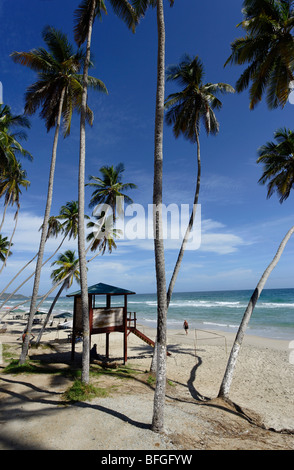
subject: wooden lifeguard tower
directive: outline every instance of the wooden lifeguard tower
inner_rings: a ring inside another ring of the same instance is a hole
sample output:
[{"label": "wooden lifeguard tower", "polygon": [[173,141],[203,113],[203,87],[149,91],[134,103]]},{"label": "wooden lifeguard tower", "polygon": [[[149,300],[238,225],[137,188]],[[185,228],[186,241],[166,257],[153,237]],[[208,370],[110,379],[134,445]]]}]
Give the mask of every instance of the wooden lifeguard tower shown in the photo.
[{"label": "wooden lifeguard tower", "polygon": [[[154,342],[142,333],[136,327],[136,313],[128,317],[127,304],[128,295],[134,295],[136,292],[101,283],[88,287],[89,311],[89,315],[90,335],[106,333],[106,357],[109,358],[109,334],[112,332],[120,332],[124,334],[123,349],[123,355],[124,363],[127,363],[127,337],[130,332],[134,333],[145,342],[154,347]],[[81,301],[81,290],[67,295],[67,297],[74,297],[73,327],[72,336],[72,361],[74,358],[76,337],[83,334],[83,327]],[[123,306],[111,307],[111,299],[115,296],[123,296]],[[106,303],[105,307],[96,306],[96,296],[106,296]]]}]

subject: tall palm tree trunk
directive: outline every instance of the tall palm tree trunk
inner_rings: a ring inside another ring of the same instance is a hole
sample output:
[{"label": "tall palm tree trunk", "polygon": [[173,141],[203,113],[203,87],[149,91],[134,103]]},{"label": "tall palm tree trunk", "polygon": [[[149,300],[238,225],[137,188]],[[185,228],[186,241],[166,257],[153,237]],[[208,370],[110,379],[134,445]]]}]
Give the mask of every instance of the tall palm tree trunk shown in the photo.
[{"label": "tall palm tree trunk", "polygon": [[218,397],[225,399],[229,398],[228,397],[239,352],[241,348],[244,336],[250,319],[256,304],[268,278],[278,262],[282,254],[287,243],[294,232],[294,225],[287,233],[280,245],[272,261],[264,272],[257,286],[252,295],[243,317],[242,321],[240,325],[232,348],[226,369],[219,391]]},{"label": "tall palm tree trunk", "polygon": [[80,148],[79,171],[78,196],[78,246],[81,288],[81,298],[83,325],[83,342],[82,365],[82,382],[89,383],[90,348],[90,331],[89,322],[88,299],[87,268],[85,246],[85,230],[84,223],[85,201],[85,165],[86,143],[86,109],[87,101],[88,73],[90,60],[91,42],[94,17],[96,2],[93,1],[89,22],[89,26],[86,50],[86,56],[83,73],[83,88],[81,112],[80,125]]},{"label": "tall palm tree trunk", "polygon": [[164,425],[164,412],[166,381],[166,322],[167,308],[165,264],[163,234],[162,225],[162,183],[163,161],[163,131],[164,109],[165,79],[165,30],[163,0],[157,0],[157,7],[158,50],[157,69],[157,84],[156,103],[155,126],[154,174],[153,200],[154,210],[154,242],[157,291],[157,377],[154,398],[154,404],[152,426],[153,431],[158,432],[163,431]]},{"label": "tall palm tree trunk", "polygon": [[34,316],[36,309],[36,304],[39,288],[44,251],[46,240],[51,207],[52,202],[53,188],[58,141],[63,105],[65,93],[65,89],[63,89],[61,95],[59,106],[59,109],[54,138],[53,145],[51,163],[49,177],[46,205],[44,219],[43,223],[36,267],[33,290],[28,321],[26,337],[23,343],[22,351],[19,359],[20,364],[24,364],[28,352],[29,340]]},{"label": "tall palm tree trunk", "polygon": [[197,128],[195,128],[195,134],[197,145],[197,179],[193,207],[188,226],[186,230],[178,256],[171,279],[169,285],[167,296],[167,309],[169,306],[175,284],[184,254],[185,250],[191,230],[192,230],[196,214],[197,206],[199,198],[200,187],[201,175],[201,168],[200,149],[200,145],[199,136]]}]

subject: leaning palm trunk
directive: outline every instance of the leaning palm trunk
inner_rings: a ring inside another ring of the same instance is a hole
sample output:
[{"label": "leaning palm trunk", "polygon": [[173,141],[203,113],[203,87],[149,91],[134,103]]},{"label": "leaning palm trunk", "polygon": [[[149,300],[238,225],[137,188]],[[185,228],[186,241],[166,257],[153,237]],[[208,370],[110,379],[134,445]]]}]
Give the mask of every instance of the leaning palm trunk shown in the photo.
[{"label": "leaning palm trunk", "polygon": [[66,279],[57,293],[48,311],[45,319],[36,341],[36,345],[38,346],[40,342],[45,329],[50,318],[52,312],[61,294],[67,285],[68,283],[67,277]]},{"label": "leaning palm trunk", "polygon": [[11,245],[12,247],[12,242],[16,229],[18,221],[19,207],[19,205],[15,215],[15,222],[13,231],[9,242],[9,246],[7,250],[6,256],[2,266],[0,270],[0,274],[6,265],[7,261],[10,251]]},{"label": "leaning palm trunk", "polygon": [[[11,293],[7,297],[4,302],[0,305],[0,310],[17,291],[29,280],[33,277],[35,272],[34,272],[29,276]],[[38,253],[17,273],[17,274],[10,282],[1,293],[0,296],[6,291],[9,286],[22,271],[37,257]],[[52,255],[48,258],[46,260],[42,265],[42,267],[58,252],[64,242],[66,238],[66,235]]]},{"label": "leaning palm trunk", "polygon": [[[173,291],[184,254],[185,249],[188,242],[188,239],[193,226],[196,214],[197,207],[199,196],[200,189],[201,171],[200,148],[200,143],[197,129],[195,131],[196,138],[197,144],[197,160],[198,168],[196,188],[193,207],[188,226],[186,230],[174,269],[173,274],[170,281],[167,293],[167,309],[168,309],[172,295]],[[156,372],[157,364],[157,349],[155,347],[150,368],[150,371],[154,373]],[[155,341],[157,343],[157,337]]]},{"label": "leaning palm trunk", "polygon": [[[32,263],[37,256],[37,253],[35,256],[22,267],[20,271],[17,272],[17,273],[4,288],[0,294],[0,300],[2,296],[5,293],[8,288],[21,273],[25,270],[27,266]],[[1,304],[0,309],[2,306]]]},{"label": "leaning palm trunk", "polygon": [[24,364],[28,352],[29,340],[34,317],[36,310],[36,304],[40,281],[42,264],[46,240],[51,207],[52,201],[53,187],[56,159],[58,139],[62,113],[65,91],[63,88],[61,95],[59,106],[59,109],[54,138],[48,186],[47,199],[43,224],[42,229],[37,261],[33,290],[28,321],[26,337],[23,343],[22,351],[20,357],[20,364]]},{"label": "leaning palm trunk", "polygon": [[196,188],[194,200],[193,207],[188,226],[185,233],[175,266],[170,282],[167,294],[167,307],[169,307],[170,302],[175,283],[178,275],[186,246],[188,242],[189,236],[193,227],[194,221],[195,219],[200,189],[201,171],[200,148],[200,144],[199,137],[197,129],[195,129],[195,135],[197,143],[197,164],[198,168]]},{"label": "leaning palm trunk", "polygon": [[86,56],[83,73],[83,88],[81,112],[80,125],[80,148],[79,171],[78,198],[78,246],[81,289],[81,298],[83,325],[83,341],[82,364],[82,382],[89,384],[90,351],[90,332],[88,306],[87,264],[86,263],[85,240],[84,214],[85,202],[85,164],[86,142],[85,134],[86,122],[87,91],[88,85],[88,72],[90,61],[91,40],[96,2],[93,1],[89,22],[89,26],[86,50]]},{"label": "leaning palm trunk", "polygon": [[224,377],[219,392],[218,397],[225,399],[228,399],[229,392],[238,356],[246,330],[248,324],[256,304],[268,278],[278,262],[290,237],[294,232],[294,225],[288,232],[284,238],[277,251],[275,256],[263,274],[257,286],[252,295],[244,315],[235,339],[230,355]]},{"label": "leaning palm trunk", "polygon": [[154,238],[155,262],[157,289],[157,377],[154,398],[154,404],[152,426],[153,431],[158,432],[162,432],[164,427],[164,413],[166,382],[166,326],[167,304],[166,289],[165,266],[164,248],[162,228],[162,195],[163,135],[164,104],[165,82],[165,30],[164,17],[163,0],[157,0],[157,7],[158,50],[157,69],[157,85],[156,104],[155,127],[154,171],[153,203],[154,207]]},{"label": "leaning palm trunk", "polygon": [[12,192],[11,194],[10,192],[9,197],[5,205],[2,219],[0,226],[0,232],[1,232],[4,222],[7,209],[11,199],[12,195]]}]

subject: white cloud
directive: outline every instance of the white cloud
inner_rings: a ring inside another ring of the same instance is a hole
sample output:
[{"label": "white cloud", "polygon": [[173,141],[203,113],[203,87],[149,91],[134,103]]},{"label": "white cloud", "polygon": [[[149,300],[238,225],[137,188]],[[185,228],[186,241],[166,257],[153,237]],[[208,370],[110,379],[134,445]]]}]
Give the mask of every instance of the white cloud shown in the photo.
[{"label": "white cloud", "polygon": [[[226,227],[221,222],[210,219],[200,220],[201,211],[199,206],[198,218],[194,227],[192,239],[193,243],[188,244],[187,249],[193,250],[198,249],[202,252],[212,252],[220,254],[228,254],[237,251],[245,242],[242,237],[226,230]],[[117,244],[122,247],[135,247],[139,249],[150,251],[154,249],[153,239],[152,218],[145,210],[135,212],[129,211],[130,217],[125,217],[124,226],[125,231],[124,236],[117,240]],[[40,229],[43,219],[28,211],[20,213],[18,224],[13,240],[13,252],[18,253],[30,253],[34,254],[39,250],[40,236]],[[188,218],[181,219],[181,212],[179,209],[178,218],[168,217],[166,221],[164,233],[165,250],[179,250],[182,242],[182,238],[185,231]],[[14,224],[13,215],[13,211],[6,215],[4,235],[9,237],[12,232]],[[46,254],[52,253],[57,248],[61,241],[61,236],[56,239],[49,239],[46,244]],[[77,242],[73,240],[67,241],[63,245],[64,249],[77,249]],[[201,230],[201,238],[199,236]]]},{"label": "white cloud", "polygon": [[244,245],[244,242],[242,238],[236,235],[228,233],[206,233],[202,235],[201,244],[199,250],[203,252],[213,252],[219,254],[227,254],[232,253],[237,251],[240,246]]}]

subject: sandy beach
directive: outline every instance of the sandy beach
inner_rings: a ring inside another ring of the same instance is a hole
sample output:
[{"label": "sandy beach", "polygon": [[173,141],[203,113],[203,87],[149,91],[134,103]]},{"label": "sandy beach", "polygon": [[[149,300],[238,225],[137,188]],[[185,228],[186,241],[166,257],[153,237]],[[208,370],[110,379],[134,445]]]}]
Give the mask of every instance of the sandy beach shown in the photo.
[{"label": "sandy beach", "polygon": [[[3,362],[0,371],[1,386],[0,393],[0,449],[61,450],[208,450],[232,450],[241,449],[272,450],[294,450],[294,365],[289,362],[289,342],[256,337],[247,335],[241,351],[230,393],[231,406],[216,399],[234,336],[230,334],[199,330],[190,330],[187,336],[183,330],[168,330],[168,349],[171,354],[167,359],[167,383],[165,414],[165,433],[159,435],[150,430],[153,408],[154,385],[145,380],[149,373],[153,349],[133,334],[128,337],[128,366],[136,371],[134,378],[123,380],[113,375],[99,377],[99,386],[108,388],[111,392],[104,398],[96,398],[85,403],[65,404],[62,393],[71,385],[71,379],[62,375],[46,374],[26,374],[16,375],[3,373]],[[54,349],[44,348],[30,349],[30,357],[43,360],[54,367],[70,367],[70,345],[67,331],[58,330],[54,324],[44,336],[42,343],[50,344]],[[1,343],[9,346],[4,349],[19,356],[21,345],[20,336],[26,321],[19,319],[7,319],[7,332],[1,335]],[[122,364],[123,339],[121,333],[111,333],[110,338],[110,363]],[[91,344],[97,344],[98,353],[103,355],[105,351],[105,335],[94,335]],[[155,330],[140,326],[140,330],[152,340],[155,336]],[[81,359],[81,344],[77,344],[76,364]],[[37,333],[39,326],[35,325],[33,332]]]}]

